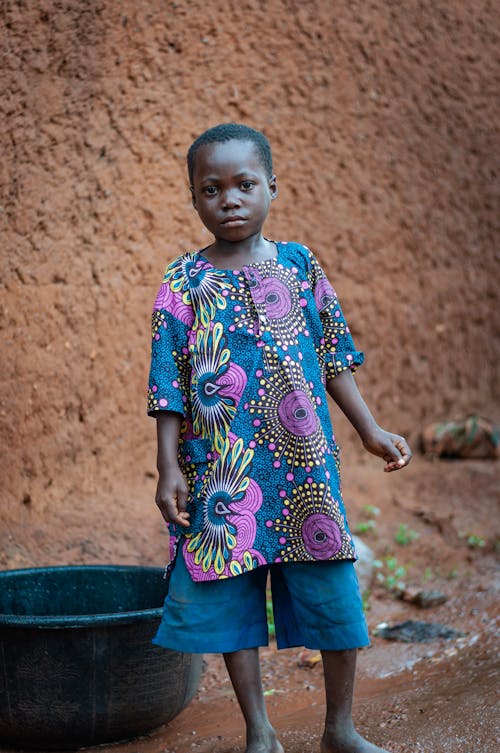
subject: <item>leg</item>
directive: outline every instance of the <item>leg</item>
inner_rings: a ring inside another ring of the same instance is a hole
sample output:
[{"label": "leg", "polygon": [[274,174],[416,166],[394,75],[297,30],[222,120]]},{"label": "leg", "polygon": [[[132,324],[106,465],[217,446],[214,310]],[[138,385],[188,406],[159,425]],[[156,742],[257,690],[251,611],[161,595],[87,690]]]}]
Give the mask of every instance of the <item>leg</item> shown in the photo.
[{"label": "leg", "polygon": [[268,719],[262,687],[258,649],[252,648],[224,654],[224,658],[234,690],[246,723],[247,733],[247,744],[246,753],[284,753],[282,746],[277,739],[276,734]]},{"label": "leg", "polygon": [[352,707],[357,650],[351,649],[342,651],[322,651],[327,709],[326,713],[325,728],[321,744],[321,753],[388,753],[383,749],[370,743],[358,734],[355,729],[352,718]]}]

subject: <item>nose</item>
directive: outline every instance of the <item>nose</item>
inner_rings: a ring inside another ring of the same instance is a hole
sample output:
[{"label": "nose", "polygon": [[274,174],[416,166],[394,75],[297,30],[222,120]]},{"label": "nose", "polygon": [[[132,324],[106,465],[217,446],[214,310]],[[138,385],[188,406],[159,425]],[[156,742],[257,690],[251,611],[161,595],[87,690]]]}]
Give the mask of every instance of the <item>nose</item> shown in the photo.
[{"label": "nose", "polygon": [[229,188],[223,193],[222,200],[222,205],[223,209],[232,209],[241,205],[241,203],[237,189]]}]

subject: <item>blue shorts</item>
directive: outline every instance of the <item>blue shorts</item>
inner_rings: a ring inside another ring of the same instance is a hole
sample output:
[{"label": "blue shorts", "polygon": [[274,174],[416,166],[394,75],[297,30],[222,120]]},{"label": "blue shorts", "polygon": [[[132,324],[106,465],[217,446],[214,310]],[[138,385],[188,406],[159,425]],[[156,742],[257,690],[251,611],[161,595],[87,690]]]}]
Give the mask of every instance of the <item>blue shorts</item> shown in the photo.
[{"label": "blue shorts", "polygon": [[164,604],[163,617],[153,642],[162,647],[188,653],[228,653],[242,649],[268,645],[268,628],[266,612],[266,591],[268,571],[270,575],[277,648],[287,648],[299,646],[321,650],[342,650],[358,648],[369,644],[368,632],[353,561],[324,561],[309,563],[283,563],[260,567],[248,573],[222,580],[205,582],[193,582],[186,568],[181,552],[178,552],[170,577],[169,590]]}]

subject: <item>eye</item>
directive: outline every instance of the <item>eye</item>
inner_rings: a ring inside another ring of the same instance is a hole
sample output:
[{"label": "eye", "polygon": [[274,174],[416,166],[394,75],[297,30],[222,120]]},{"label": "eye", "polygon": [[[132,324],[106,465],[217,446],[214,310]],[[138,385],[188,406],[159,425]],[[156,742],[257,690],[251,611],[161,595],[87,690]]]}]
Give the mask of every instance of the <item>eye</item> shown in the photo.
[{"label": "eye", "polygon": [[204,194],[209,196],[213,196],[216,195],[218,188],[214,185],[207,185],[202,189]]},{"label": "eye", "polygon": [[241,182],[241,189],[247,191],[252,189],[255,185],[254,181],[246,180]]}]

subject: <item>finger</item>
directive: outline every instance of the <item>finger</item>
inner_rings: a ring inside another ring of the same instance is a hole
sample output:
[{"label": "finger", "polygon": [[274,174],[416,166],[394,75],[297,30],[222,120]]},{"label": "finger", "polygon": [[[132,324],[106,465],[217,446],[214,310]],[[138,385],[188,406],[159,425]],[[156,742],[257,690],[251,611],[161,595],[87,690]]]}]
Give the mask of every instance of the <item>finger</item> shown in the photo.
[{"label": "finger", "polygon": [[400,451],[396,445],[391,439],[385,446],[385,452],[383,458],[386,463],[385,470],[391,469],[390,470],[394,469],[399,466],[402,460],[402,455]]},{"label": "finger", "polygon": [[398,460],[400,461],[392,461],[387,463],[384,467],[384,471],[386,472],[390,472],[398,470],[405,466],[403,464],[403,459]]},{"label": "finger", "polygon": [[186,511],[187,503],[189,498],[189,494],[187,488],[177,488],[177,506],[179,511]]},{"label": "finger", "polygon": [[177,514],[175,518],[175,520],[171,521],[183,527],[189,527],[190,525],[190,516],[188,512],[182,511]]},{"label": "finger", "polygon": [[172,498],[167,501],[166,507],[168,514],[170,522],[180,525],[184,527],[188,527],[190,523],[189,522],[189,514],[185,510],[179,509],[178,501],[176,498]]},{"label": "finger", "polygon": [[411,451],[406,441],[403,437],[397,436],[392,439],[393,445],[392,452],[384,457],[386,461],[386,465],[384,469],[386,472],[390,472],[401,469],[409,463],[412,456]]},{"label": "finger", "polygon": [[401,437],[396,437],[395,444],[401,456],[398,462],[398,467],[403,467],[407,465],[410,461],[412,457],[412,452],[405,438]]},{"label": "finger", "polygon": [[184,510],[179,510],[178,508],[176,499],[172,497],[167,499],[159,497],[156,498],[156,503],[163,517],[166,522],[180,525],[186,527],[190,525],[189,518],[189,514]]}]

